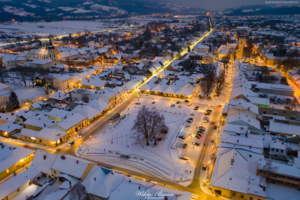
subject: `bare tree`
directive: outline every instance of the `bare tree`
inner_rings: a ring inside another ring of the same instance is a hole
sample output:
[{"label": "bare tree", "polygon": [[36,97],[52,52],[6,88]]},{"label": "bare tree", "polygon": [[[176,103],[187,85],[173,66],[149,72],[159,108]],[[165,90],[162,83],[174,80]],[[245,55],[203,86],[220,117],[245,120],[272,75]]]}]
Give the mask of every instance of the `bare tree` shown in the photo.
[{"label": "bare tree", "polygon": [[16,71],[19,76],[23,82],[25,86],[26,87],[27,87],[26,80],[27,74],[28,76],[28,72],[26,68],[27,67],[17,66],[16,69]]},{"label": "bare tree", "polygon": [[4,80],[4,78],[7,74],[6,68],[1,65],[0,68],[0,81],[3,82]]},{"label": "bare tree", "polygon": [[205,75],[204,83],[203,88],[202,88],[206,96],[210,93],[214,84],[214,82],[216,74],[215,69],[212,69],[210,72]]},{"label": "bare tree", "polygon": [[29,67],[31,68],[27,68],[27,75],[29,78],[31,82],[33,87],[34,87],[36,81],[36,77],[38,70],[38,69],[34,67]]},{"label": "bare tree", "polygon": [[83,200],[86,195],[85,188],[79,181],[77,184],[76,182],[76,184],[72,190],[69,197],[70,200]]},{"label": "bare tree", "polygon": [[131,130],[135,131],[136,139],[137,139],[136,143],[146,142],[147,147],[148,146],[154,142],[153,146],[158,144],[159,139],[164,139],[164,135],[162,130],[168,130],[168,128],[165,124],[164,116],[159,114],[157,111],[151,111],[147,108],[142,108],[138,113],[136,120],[134,121],[134,125]]},{"label": "bare tree", "polygon": [[223,87],[225,80],[225,70],[222,70],[221,74],[220,72],[220,78],[219,76],[216,82],[215,92],[217,96],[219,96]]}]

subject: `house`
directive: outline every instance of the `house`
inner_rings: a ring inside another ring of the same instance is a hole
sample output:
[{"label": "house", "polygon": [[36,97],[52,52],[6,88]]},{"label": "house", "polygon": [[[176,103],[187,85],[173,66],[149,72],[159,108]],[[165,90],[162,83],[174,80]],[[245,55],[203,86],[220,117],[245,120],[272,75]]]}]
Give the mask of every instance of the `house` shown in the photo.
[{"label": "house", "polygon": [[55,121],[48,119],[47,117],[39,116],[39,118],[29,118],[25,121],[22,123],[26,129],[29,129],[37,131],[43,130],[41,129],[51,126]]},{"label": "house", "polygon": [[86,117],[89,121],[89,123],[90,123],[100,116],[101,112],[101,111],[98,110],[88,106],[89,105],[79,105],[75,107],[72,111],[73,112],[79,113]]},{"label": "house", "polygon": [[93,78],[83,78],[81,82],[82,87],[84,88],[88,88],[95,89],[93,88],[100,90],[100,89],[104,89],[107,83],[107,81],[105,80],[100,80],[102,79],[91,77]]},{"label": "house", "polygon": [[26,165],[32,161],[35,151],[17,146],[12,145],[4,143],[1,143],[0,154],[0,180],[11,174],[16,171],[20,168]]},{"label": "house", "polygon": [[300,176],[299,172],[300,164],[300,159],[298,158],[293,158],[293,162],[285,163],[287,162],[281,162],[271,161],[263,159],[258,162],[257,171],[258,175],[266,177],[266,182],[270,183],[298,190],[300,189]]},{"label": "house", "polygon": [[0,123],[1,125],[7,122],[16,123],[17,118],[16,115],[12,114],[14,115],[4,113],[0,113]]},{"label": "house", "polygon": [[12,122],[7,122],[7,123],[0,125],[0,135],[6,137],[8,137],[14,134],[15,133],[20,132],[23,127],[23,126],[16,124],[10,123]]},{"label": "house", "polygon": [[65,110],[56,108],[52,109],[48,114],[48,118],[54,120],[59,121],[66,117],[69,112]]},{"label": "house", "polygon": [[59,89],[59,90],[63,90],[73,88],[73,81],[72,76],[68,75],[64,75],[53,79],[53,87]]},{"label": "house", "polygon": [[70,155],[67,155],[57,154],[56,158],[50,168],[55,179],[60,182],[64,182],[58,177],[61,174],[67,174],[78,179],[82,181],[86,176],[91,169],[96,163],[86,160]]},{"label": "house", "polygon": [[194,50],[200,53],[207,53],[209,51],[210,47],[206,45],[204,45],[200,43],[199,43],[194,46]]},{"label": "house", "polygon": [[35,60],[32,62],[30,62],[30,64],[32,67],[39,68],[49,69],[50,68],[55,64],[52,59],[46,59],[44,60]]},{"label": "house", "polygon": [[[260,159],[264,156],[260,155],[250,154],[245,151],[234,149],[221,148],[217,152],[217,158],[212,176],[211,178],[210,185],[212,188],[212,192],[217,195],[228,198],[232,198],[242,200],[265,200],[267,195],[263,188],[259,187],[261,177],[256,175],[256,159]],[[257,157],[254,162],[252,156]]]},{"label": "house", "polygon": [[50,168],[56,156],[56,155],[39,150],[38,149],[33,159],[29,168],[18,174],[0,185],[0,199],[11,200],[27,188],[33,184],[33,182],[45,176],[46,176],[50,178],[52,176]]},{"label": "house", "polygon": [[253,118],[256,118],[257,115],[259,115],[258,106],[255,105],[244,100],[245,99],[241,99],[235,100],[231,99],[228,104],[228,111],[227,115],[230,115],[240,113],[240,112],[245,114]]},{"label": "house", "polygon": [[69,98],[69,94],[68,93],[56,92],[54,93],[53,94],[49,96],[49,99],[53,101],[58,102],[65,100],[67,100]]},{"label": "house", "polygon": [[81,129],[89,123],[87,118],[83,115],[79,113],[78,113],[73,114],[72,112],[72,115],[66,119],[64,119],[55,124],[48,128],[50,128],[57,127],[66,132],[71,136],[72,135]]},{"label": "house", "polygon": [[20,134],[23,141],[26,141],[43,145],[45,145],[53,147],[57,146],[59,144],[63,143],[67,141],[69,137],[68,133],[58,128],[44,128],[39,131],[36,131],[23,128]]},{"label": "house", "polygon": [[205,53],[202,57],[202,63],[205,64],[213,64],[214,58],[214,56],[212,54],[208,53],[206,55]]},{"label": "house", "polygon": [[238,113],[227,116],[226,121],[227,124],[232,124],[244,126],[248,126],[248,129],[251,130],[255,132],[259,132],[261,130],[260,123],[256,118],[253,118],[241,112],[239,113]]},{"label": "house", "polygon": [[3,63],[3,65],[7,68],[12,68],[16,67],[16,60],[18,56],[19,55],[9,54],[5,54],[3,58],[2,57]]}]

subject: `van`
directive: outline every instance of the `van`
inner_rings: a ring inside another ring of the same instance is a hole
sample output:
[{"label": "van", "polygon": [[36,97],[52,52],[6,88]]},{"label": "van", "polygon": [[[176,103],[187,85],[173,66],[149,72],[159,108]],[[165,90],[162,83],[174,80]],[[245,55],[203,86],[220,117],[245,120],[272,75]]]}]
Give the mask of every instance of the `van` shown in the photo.
[{"label": "van", "polygon": [[125,113],[121,115],[121,119],[124,119],[126,117],[126,113]]}]

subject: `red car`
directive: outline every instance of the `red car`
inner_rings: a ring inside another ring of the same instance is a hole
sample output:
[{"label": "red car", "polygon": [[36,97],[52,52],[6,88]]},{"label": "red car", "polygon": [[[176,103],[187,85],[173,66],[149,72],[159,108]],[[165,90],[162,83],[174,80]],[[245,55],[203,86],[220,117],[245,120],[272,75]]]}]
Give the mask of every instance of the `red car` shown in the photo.
[{"label": "red car", "polygon": [[186,148],[187,146],[187,144],[183,144],[183,148]]},{"label": "red car", "polygon": [[218,105],[217,108],[221,108],[222,106],[223,105]]},{"label": "red car", "polygon": [[214,125],[214,122],[212,121],[211,120],[210,125]]},{"label": "red car", "polygon": [[30,148],[30,145],[26,145],[23,147]]},{"label": "red car", "polygon": [[155,104],[155,101],[153,101],[152,104]]}]

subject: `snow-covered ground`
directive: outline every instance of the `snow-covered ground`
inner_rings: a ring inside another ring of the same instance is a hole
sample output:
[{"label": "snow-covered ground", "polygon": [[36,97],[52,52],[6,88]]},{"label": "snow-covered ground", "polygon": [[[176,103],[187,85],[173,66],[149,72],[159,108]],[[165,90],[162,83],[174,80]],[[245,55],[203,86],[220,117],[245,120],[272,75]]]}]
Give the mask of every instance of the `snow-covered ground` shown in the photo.
[{"label": "snow-covered ground", "polygon": [[[21,32],[27,32],[26,35],[35,35],[46,36],[50,34],[61,35],[67,35],[70,33],[85,32],[83,31],[88,30],[92,32],[97,31],[104,31],[110,29],[107,25],[101,22],[97,21],[59,21],[55,22],[24,22],[20,23],[4,24],[0,24],[0,29],[3,29],[4,32],[9,33],[16,32],[17,30]],[[67,9],[71,10],[74,9],[74,12],[83,12],[83,9],[72,8],[66,7],[64,7],[60,9]],[[39,26],[43,26],[45,28],[39,28]]]},{"label": "snow-covered ground", "polygon": [[27,188],[19,194],[12,199],[14,200],[25,200],[33,194],[39,187],[39,186],[33,184]]},{"label": "snow-covered ground", "polygon": [[[113,164],[112,160],[117,160],[119,168],[121,162],[124,169],[129,166],[125,164],[129,161],[134,163],[141,168],[151,168],[167,179],[177,181],[184,185],[188,185],[192,179],[197,162],[198,157],[202,148],[202,141],[194,137],[193,134],[196,126],[199,125],[199,120],[202,119],[205,109],[193,110],[192,106],[182,100],[180,104],[176,104],[175,108],[170,105],[176,103],[179,99],[166,98],[148,95],[149,96],[141,96],[133,102],[132,102],[127,111],[127,115],[125,119],[121,120],[110,126],[104,131],[99,133],[77,150],[77,155],[100,162],[107,162]],[[155,108],[159,113],[164,115],[166,124],[170,128],[165,140],[161,141],[157,147],[147,146],[139,144],[135,144],[135,139],[131,130],[138,112],[144,104],[150,109]],[[193,117],[195,121],[191,124],[187,123],[186,118]],[[120,158],[120,154],[130,155],[129,159]],[[178,158],[185,155],[190,159],[186,161]],[[201,146],[193,146],[191,142],[199,142]],[[184,134],[187,138],[183,140],[177,137]],[[183,143],[187,143],[187,149],[183,148]],[[189,124],[192,128],[184,128]],[[195,116],[189,115],[195,112]],[[156,103],[152,104],[153,98]],[[142,104],[136,105],[137,101]]]}]

